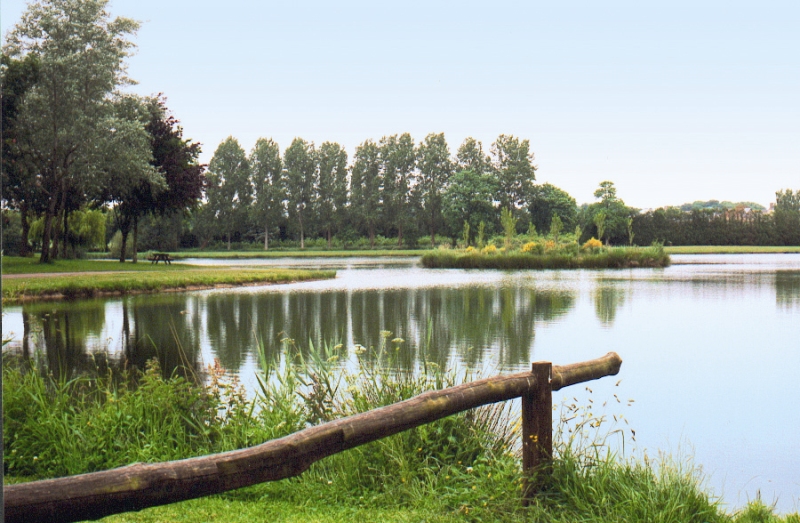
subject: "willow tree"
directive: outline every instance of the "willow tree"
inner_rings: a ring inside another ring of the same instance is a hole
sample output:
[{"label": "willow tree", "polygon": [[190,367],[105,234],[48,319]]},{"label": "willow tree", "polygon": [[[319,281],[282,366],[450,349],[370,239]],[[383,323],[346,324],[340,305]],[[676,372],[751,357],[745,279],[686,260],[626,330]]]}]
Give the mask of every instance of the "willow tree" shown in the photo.
[{"label": "willow tree", "polygon": [[96,174],[91,163],[80,160],[90,154],[95,146],[95,138],[111,128],[100,129],[109,123],[108,114],[113,112],[107,103],[115,88],[127,83],[125,60],[134,46],[128,38],[137,31],[139,24],[135,20],[119,17],[112,20],[106,8],[109,0],[40,0],[29,4],[21,19],[8,35],[4,53],[18,60],[32,53],[38,60],[38,79],[21,104],[18,120],[27,130],[19,146],[31,161],[46,203],[44,207],[44,229],[40,262],[48,262],[51,256],[50,248],[54,219],[65,211],[68,188],[72,186],[82,190],[87,180]]}]

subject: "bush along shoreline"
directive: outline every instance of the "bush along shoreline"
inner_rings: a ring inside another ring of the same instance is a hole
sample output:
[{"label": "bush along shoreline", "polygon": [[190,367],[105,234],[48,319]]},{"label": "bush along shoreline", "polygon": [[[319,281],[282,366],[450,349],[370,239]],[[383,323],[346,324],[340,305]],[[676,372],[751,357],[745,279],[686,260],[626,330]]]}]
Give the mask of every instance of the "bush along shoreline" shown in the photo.
[{"label": "bush along shoreline", "polygon": [[581,246],[574,242],[560,244],[552,240],[530,241],[517,248],[512,246],[499,248],[493,244],[479,249],[468,247],[464,249],[455,249],[443,248],[424,254],[421,259],[422,265],[427,268],[492,269],[512,270],[521,269],[555,269],[658,268],[670,266],[670,258],[661,244],[655,243],[649,247],[607,247],[593,237]]}]

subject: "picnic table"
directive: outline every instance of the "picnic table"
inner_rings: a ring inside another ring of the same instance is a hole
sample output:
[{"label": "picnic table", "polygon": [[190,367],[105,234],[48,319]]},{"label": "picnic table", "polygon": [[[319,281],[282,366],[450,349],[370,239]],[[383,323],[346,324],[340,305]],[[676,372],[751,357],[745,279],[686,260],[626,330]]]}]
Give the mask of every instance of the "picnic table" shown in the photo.
[{"label": "picnic table", "polygon": [[156,264],[160,261],[162,261],[166,264],[171,264],[172,259],[168,253],[161,253],[157,252],[152,254],[147,258],[152,262],[150,263]]}]

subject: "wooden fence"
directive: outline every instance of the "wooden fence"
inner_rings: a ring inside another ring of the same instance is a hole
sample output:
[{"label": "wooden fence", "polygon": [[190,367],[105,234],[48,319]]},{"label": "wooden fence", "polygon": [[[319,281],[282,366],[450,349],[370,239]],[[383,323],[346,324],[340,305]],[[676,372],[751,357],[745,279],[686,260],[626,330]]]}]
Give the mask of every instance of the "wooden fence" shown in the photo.
[{"label": "wooden fence", "polygon": [[[472,408],[521,397],[522,403],[523,470],[531,478],[541,478],[543,474],[529,475],[535,469],[545,472],[552,455],[552,392],[567,386],[617,374],[622,362],[615,352],[598,359],[564,366],[553,366],[548,362],[533,363],[532,371],[488,378],[437,391],[430,391],[405,401],[305,429],[288,436],[245,449],[177,461],[151,464],[136,464],[100,472],[13,485],[4,487],[5,518],[7,522],[81,521],[210,495],[268,481],[274,481],[299,475],[320,459]],[[525,490],[525,500],[534,493],[540,486],[530,481]]]}]

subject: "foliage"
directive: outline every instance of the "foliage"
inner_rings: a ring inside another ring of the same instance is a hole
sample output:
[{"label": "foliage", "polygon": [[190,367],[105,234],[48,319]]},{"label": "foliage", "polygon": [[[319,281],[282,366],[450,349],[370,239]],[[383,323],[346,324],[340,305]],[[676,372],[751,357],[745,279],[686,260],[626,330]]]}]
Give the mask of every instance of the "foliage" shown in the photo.
[{"label": "foliage", "polygon": [[318,182],[318,171],[317,156],[313,143],[310,144],[301,138],[295,138],[284,153],[284,164],[286,187],[287,203],[290,217],[296,219],[300,240],[300,249],[305,248],[305,236],[308,216],[315,199],[314,189]]},{"label": "foliage", "polygon": [[26,129],[24,135],[19,136],[20,151],[32,165],[29,174],[38,176],[45,202],[45,217],[41,261],[49,261],[54,218],[66,212],[67,192],[82,194],[93,186],[99,186],[97,177],[102,175],[92,158],[97,151],[108,151],[117,135],[115,122],[124,123],[113,118],[112,104],[108,103],[115,88],[127,82],[124,61],[133,45],[128,38],[138,30],[138,22],[124,18],[111,19],[106,9],[107,0],[45,0],[29,4],[20,21],[9,33],[4,52],[16,60],[32,54],[38,58],[38,75],[35,83],[26,94],[17,117],[18,124]]},{"label": "foliage", "polygon": [[430,133],[417,148],[417,166],[419,170],[418,181],[416,186],[417,196],[425,210],[424,219],[430,233],[431,245],[435,247],[435,237],[442,224],[442,200],[443,189],[448,185],[453,169],[448,146],[443,133]]},{"label": "foliage", "polygon": [[218,146],[209,164],[208,175],[208,204],[226,237],[230,248],[231,239],[237,232],[241,233],[247,226],[247,219],[252,200],[253,192],[250,175],[250,165],[244,150],[236,139],[230,136]]},{"label": "foliage", "polygon": [[367,140],[356,148],[351,176],[351,199],[352,215],[365,226],[370,242],[370,247],[374,247],[374,240],[378,223],[381,197],[380,188],[382,184],[382,178],[380,156],[380,150],[377,144],[371,140]]},{"label": "foliage", "polygon": [[[332,239],[334,231],[343,227],[346,220],[347,190],[347,179],[348,175],[347,160],[347,153],[338,143],[324,142],[318,151],[319,171],[318,203],[317,210],[319,222],[326,234],[328,248],[332,247]],[[280,212],[280,206],[276,204],[276,212]]]},{"label": "foliage", "polygon": [[496,248],[490,252],[493,245],[482,250],[480,255],[450,250],[429,251],[422,256],[421,263],[426,268],[495,269],[509,270],[524,269],[569,269],[588,268],[595,269],[608,268],[663,267],[669,265],[670,261],[662,246],[657,244],[647,248],[614,248],[586,249],[580,253],[575,243],[570,243],[558,246],[554,244],[548,249],[540,244],[524,252],[518,251],[505,252],[503,256],[491,256],[496,252]]},{"label": "foliage", "polygon": [[498,190],[497,197],[501,208],[508,208],[515,211],[529,202],[535,179],[535,172],[536,168],[533,164],[533,154],[530,150],[529,140],[522,140],[512,135],[501,134],[492,145],[492,154],[494,158],[498,181]]},{"label": "foliage", "polygon": [[583,248],[586,249],[599,249],[603,247],[603,243],[599,240],[598,240],[593,237],[592,237],[583,244]]},{"label": "foliage", "polygon": [[517,218],[514,217],[514,214],[510,208],[502,208],[500,221],[504,232],[504,241],[506,250],[510,249],[513,236],[515,235],[516,229]]},{"label": "foliage", "polygon": [[460,171],[452,176],[450,185],[443,194],[443,216],[452,237],[456,236],[459,230],[463,229],[463,224],[468,224],[470,229],[477,231],[480,227],[480,222],[485,224],[495,222],[497,213],[492,203],[493,196],[496,191],[496,183],[491,176],[470,171]]},{"label": "foliage", "polygon": [[550,229],[552,217],[558,216],[563,223],[565,229],[572,229],[577,223],[577,205],[575,199],[564,191],[548,183],[533,186],[529,207],[532,225],[539,231],[546,231]]}]

